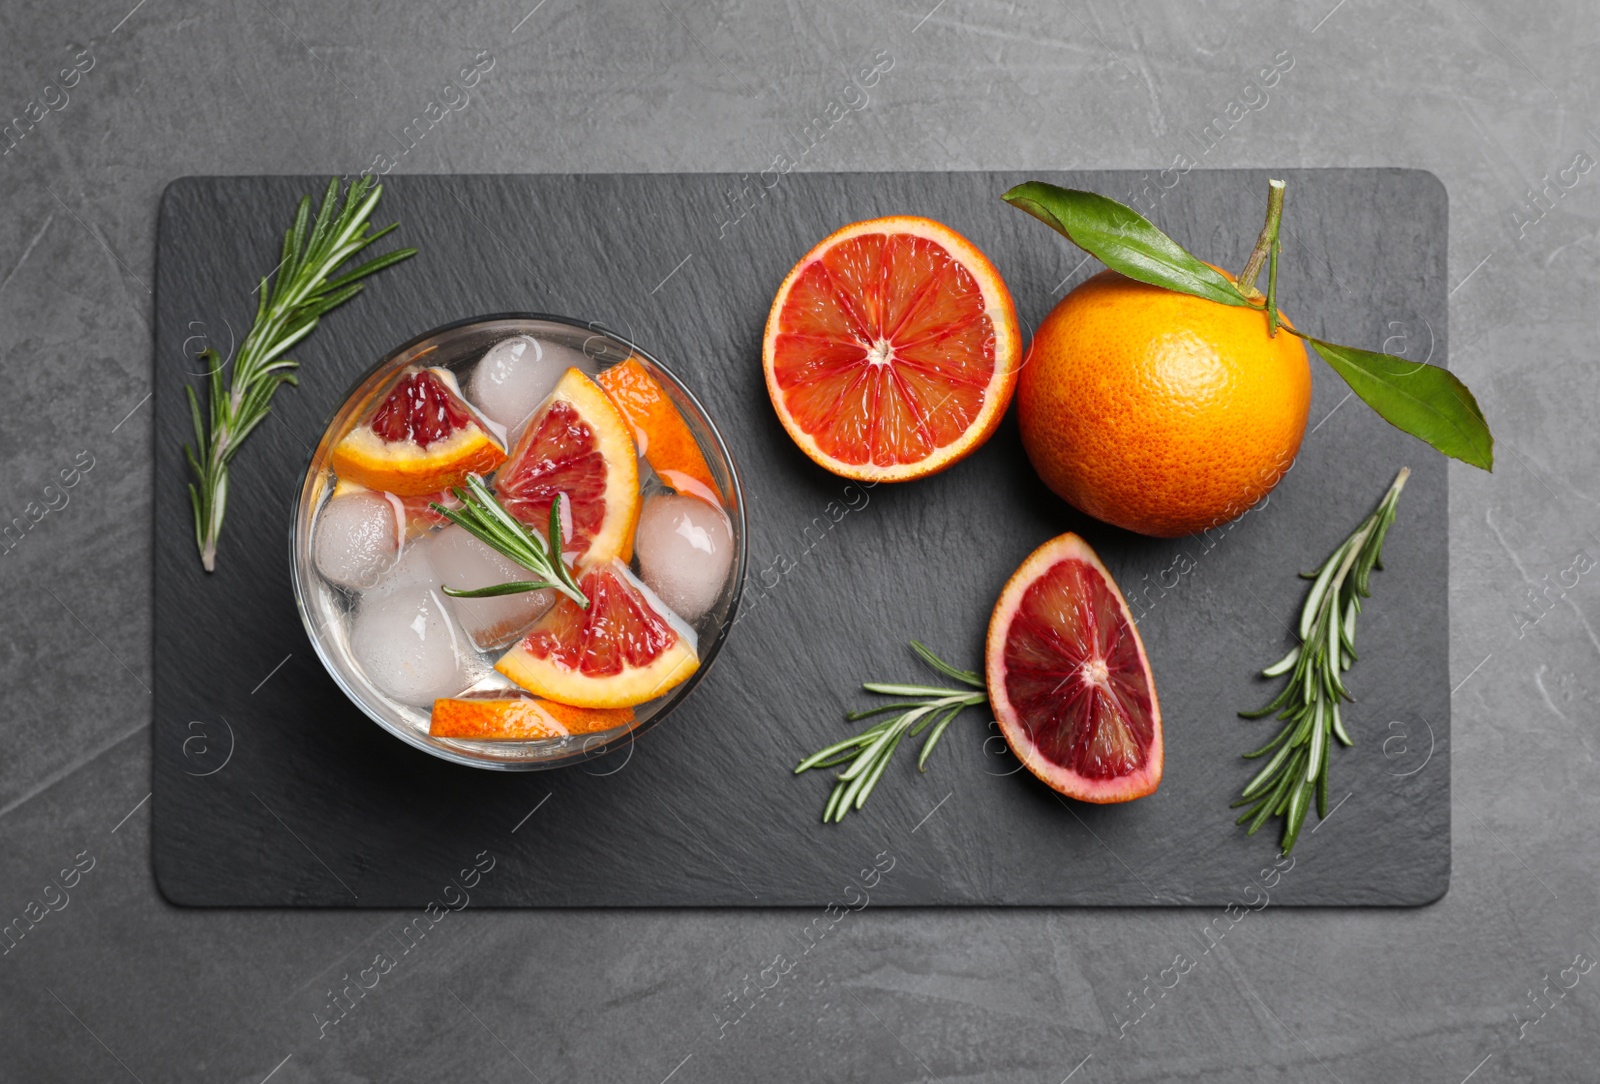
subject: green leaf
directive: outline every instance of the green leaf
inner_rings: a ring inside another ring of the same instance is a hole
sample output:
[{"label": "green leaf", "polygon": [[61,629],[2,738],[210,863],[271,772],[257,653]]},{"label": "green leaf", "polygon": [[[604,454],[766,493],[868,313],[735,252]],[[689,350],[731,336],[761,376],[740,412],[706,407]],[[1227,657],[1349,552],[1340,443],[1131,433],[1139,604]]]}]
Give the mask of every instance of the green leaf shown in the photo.
[{"label": "green leaf", "polygon": [[[329,281],[323,285],[320,292],[325,295],[417,254],[418,249],[412,247],[399,249],[364,263],[349,273]],[[384,233],[390,232],[388,227],[373,238],[375,240]]]},{"label": "green leaf", "polygon": [[296,264],[302,248],[310,210],[310,200],[305,196],[299,203],[294,224],[284,237],[279,267],[274,271],[280,280],[293,278],[297,269]]},{"label": "green leaf", "polygon": [[523,593],[557,587],[558,585],[546,580],[536,581],[514,581],[472,590],[459,590],[444,586],[440,589],[449,597],[472,599],[495,597],[512,594]]},{"label": "green leaf", "polygon": [[[305,253],[316,253],[326,238],[333,221],[338,203],[338,186],[336,180],[330,178],[330,185],[324,192],[316,220],[309,239],[304,248]],[[310,196],[306,196],[303,201],[309,208]]]},{"label": "green leaf", "polygon": [[1137,281],[1232,306],[1249,306],[1249,302],[1223,274],[1194,257],[1132,208],[1103,196],[1085,191],[1068,189],[1042,182],[1027,182],[1010,189],[1002,199],[1041,220],[1111,268]]},{"label": "green leaf", "polygon": [[909,643],[913,651],[929,666],[945,676],[976,688],[982,689],[986,687],[984,678],[976,672],[957,668],[941,659],[919,641],[914,640]]},{"label": "green leaf", "polygon": [[1387,354],[1357,349],[1302,336],[1368,405],[1394,426],[1420,439],[1446,455],[1491,472],[1493,464],[1493,438],[1473,394],[1459,379],[1445,369]]}]

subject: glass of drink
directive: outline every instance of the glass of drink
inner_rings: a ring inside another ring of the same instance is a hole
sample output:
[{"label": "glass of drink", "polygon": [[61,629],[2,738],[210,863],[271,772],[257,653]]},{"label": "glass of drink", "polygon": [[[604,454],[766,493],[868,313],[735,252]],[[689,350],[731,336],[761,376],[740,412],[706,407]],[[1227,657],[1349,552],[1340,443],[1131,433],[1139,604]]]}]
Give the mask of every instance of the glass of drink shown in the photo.
[{"label": "glass of drink", "polygon": [[745,570],[745,521],[741,485],[725,444],[701,404],[666,367],[635,345],[594,325],[545,315],[498,315],[469,319],[435,329],[393,350],[357,381],[334,414],[311,456],[294,509],[290,560],[299,610],[315,651],[338,685],[375,722],[404,741],[448,761],[491,769],[524,770],[562,765],[626,745],[684,699],[714,660],[733,622]]}]

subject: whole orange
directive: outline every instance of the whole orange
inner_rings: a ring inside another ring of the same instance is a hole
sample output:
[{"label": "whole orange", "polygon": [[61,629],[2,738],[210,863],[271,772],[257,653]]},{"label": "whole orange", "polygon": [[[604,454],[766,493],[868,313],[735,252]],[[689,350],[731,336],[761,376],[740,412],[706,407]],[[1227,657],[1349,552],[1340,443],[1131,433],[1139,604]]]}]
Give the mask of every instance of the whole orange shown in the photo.
[{"label": "whole orange", "polygon": [[1271,337],[1262,309],[1230,306],[1140,283],[1108,269],[1076,287],[1056,306],[1036,332],[1016,390],[1021,434],[1032,464],[1051,490],[1093,517],[1144,535],[1174,538],[1226,523],[1257,503],[1292,465],[1304,433],[1311,395],[1310,367],[1301,340],[1281,328]]}]

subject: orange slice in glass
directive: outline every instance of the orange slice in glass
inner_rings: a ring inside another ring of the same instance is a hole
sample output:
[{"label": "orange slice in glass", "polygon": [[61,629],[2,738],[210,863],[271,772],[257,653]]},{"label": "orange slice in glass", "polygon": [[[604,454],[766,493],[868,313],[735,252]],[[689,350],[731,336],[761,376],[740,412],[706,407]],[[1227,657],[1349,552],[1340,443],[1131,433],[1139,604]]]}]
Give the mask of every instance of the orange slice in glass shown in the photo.
[{"label": "orange slice in glass", "polygon": [[483,740],[527,741],[599,732],[625,725],[634,720],[632,708],[602,709],[579,708],[510,692],[487,695],[437,699],[433,704],[429,733],[431,737]]},{"label": "orange slice in glass", "polygon": [[404,497],[420,496],[461,484],[469,473],[488,474],[506,460],[506,450],[486,431],[456,388],[456,378],[446,369],[407,368],[370,416],[333,447],[333,471],[340,479]]},{"label": "orange slice in glass", "polygon": [[686,477],[705,489],[694,494],[716,500],[717,488],[706,460],[692,432],[668,394],[637,358],[631,357],[602,371],[596,379],[633,427],[640,452],[659,475],[675,488],[682,490],[681,478]]},{"label": "orange slice in glass", "polygon": [[947,468],[980,446],[995,430],[1011,398],[1022,359],[1022,337],[1011,296],[994,265],[966,239],[944,225],[925,218],[900,216],[854,223],[827,237],[801,259],[781,285],[770,309],[762,350],[768,393],[782,425],[806,455],[835,474],[863,481],[898,481],[922,477]]},{"label": "orange slice in glass", "polygon": [[404,497],[431,494],[461,484],[469,473],[489,474],[505,460],[505,452],[459,395],[453,375],[446,370],[409,368],[402,374],[368,419],[354,428],[333,448],[332,468],[341,480]]},{"label": "orange slice in glass", "polygon": [[580,708],[626,708],[654,699],[683,682],[699,668],[694,632],[649,593],[620,560],[613,560],[591,567],[577,582],[591,605],[585,610],[563,595],[521,642],[498,661],[495,668],[518,685],[542,697]]},{"label": "orange slice in glass", "polygon": [[631,426],[601,388],[579,369],[568,369],[545,404],[536,411],[494,483],[495,492],[509,512],[542,536],[549,526],[550,510],[557,494],[562,494],[563,553],[594,560],[631,556],[632,539],[640,505],[637,456]]}]

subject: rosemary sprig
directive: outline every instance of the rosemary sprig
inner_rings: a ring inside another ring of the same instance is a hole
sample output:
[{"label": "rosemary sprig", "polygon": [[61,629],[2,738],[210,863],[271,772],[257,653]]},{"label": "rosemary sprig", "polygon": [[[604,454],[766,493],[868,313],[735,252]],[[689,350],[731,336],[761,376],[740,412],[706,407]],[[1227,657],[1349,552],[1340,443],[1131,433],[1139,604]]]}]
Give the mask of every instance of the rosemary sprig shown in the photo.
[{"label": "rosemary sprig", "polygon": [[948,726],[963,709],[987,703],[986,685],[980,674],[957,668],[937,657],[919,641],[911,641],[911,648],[925,664],[944,676],[978,691],[909,684],[864,683],[865,691],[901,698],[894,703],[846,714],[847,721],[856,721],[889,712],[897,714],[804,759],[795,770],[796,775],[815,768],[847,767],[839,775],[823,812],[822,822],[841,822],[849,810],[860,810],[878,782],[902,739],[927,732],[916,765],[923,772],[926,762]]},{"label": "rosemary sprig", "polygon": [[548,527],[548,545],[508,512],[478,474],[468,474],[465,490],[456,487],[451,491],[462,503],[461,509],[449,509],[437,503],[429,503],[432,509],[497,551],[538,575],[538,580],[509,582],[473,590],[457,590],[444,585],[441,589],[449,596],[461,598],[485,598],[552,588],[566,595],[586,611],[589,603],[561,556],[560,493],[552,502]]},{"label": "rosemary sprig", "polygon": [[253,326],[240,345],[230,380],[224,385],[223,364],[214,349],[200,353],[209,368],[209,412],[204,419],[194,387],[186,387],[195,445],[184,444],[185,457],[196,480],[189,486],[197,547],[205,570],[213,572],[229,487],[229,464],[247,436],[269,414],[271,398],[281,384],[297,384],[296,363],[282,355],[316,328],[321,317],[363,290],[359,280],[414,255],[417,249],[406,247],[373,259],[340,276],[330,279],[346,261],[397,227],[394,223],[368,236],[368,222],[383,189],[364,176],[350,185],[340,208],[338,179],[331,179],[313,224],[310,195],[301,199],[293,225],[284,236],[280,266],[260,281],[258,306]]},{"label": "rosemary sprig", "polygon": [[1301,613],[1298,634],[1302,642],[1261,674],[1269,678],[1289,675],[1288,683],[1271,703],[1259,711],[1239,714],[1245,718],[1261,718],[1275,712],[1285,725],[1270,742],[1243,756],[1251,759],[1274,754],[1243,790],[1233,807],[1250,806],[1235,823],[1251,822],[1247,833],[1253,835],[1269,817],[1284,816],[1281,853],[1292,852],[1314,792],[1319,819],[1327,816],[1327,777],[1331,741],[1354,744],[1340,714],[1340,699],[1354,700],[1340,677],[1357,660],[1354,648],[1355,619],[1362,609],[1361,599],[1369,596],[1370,571],[1382,568],[1381,549],[1410,469],[1403,467],[1377,507],[1315,572],[1301,575],[1314,581]]}]

